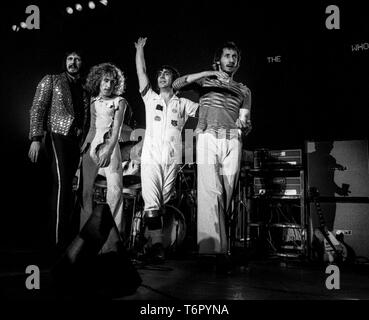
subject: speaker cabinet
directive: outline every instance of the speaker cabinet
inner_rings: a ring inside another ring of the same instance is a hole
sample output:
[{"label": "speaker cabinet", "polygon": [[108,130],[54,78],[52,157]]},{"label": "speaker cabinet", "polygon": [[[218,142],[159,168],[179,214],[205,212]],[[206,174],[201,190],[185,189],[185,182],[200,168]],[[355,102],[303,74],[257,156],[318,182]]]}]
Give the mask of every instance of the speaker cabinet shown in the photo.
[{"label": "speaker cabinet", "polygon": [[299,176],[295,177],[273,177],[269,178],[259,177],[254,177],[254,195],[261,195],[266,194],[274,196],[301,196],[303,191],[302,185],[301,183],[303,179]]}]

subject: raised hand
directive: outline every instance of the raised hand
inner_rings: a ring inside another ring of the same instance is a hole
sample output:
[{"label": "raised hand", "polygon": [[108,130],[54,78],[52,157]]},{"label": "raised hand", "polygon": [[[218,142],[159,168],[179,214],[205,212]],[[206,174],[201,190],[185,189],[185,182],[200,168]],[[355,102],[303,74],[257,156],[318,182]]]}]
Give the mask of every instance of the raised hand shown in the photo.
[{"label": "raised hand", "polygon": [[136,48],[137,49],[141,49],[145,46],[147,38],[140,37],[137,41],[137,42],[134,43]]}]

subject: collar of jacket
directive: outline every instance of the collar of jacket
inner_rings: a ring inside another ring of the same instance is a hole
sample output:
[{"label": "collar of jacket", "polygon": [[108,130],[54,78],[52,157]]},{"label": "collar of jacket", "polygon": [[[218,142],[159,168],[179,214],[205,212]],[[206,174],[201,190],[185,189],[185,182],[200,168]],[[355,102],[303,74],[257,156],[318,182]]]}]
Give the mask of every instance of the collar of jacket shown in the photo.
[{"label": "collar of jacket", "polygon": [[[179,97],[177,95],[173,94],[173,95],[169,101],[173,99],[174,100],[179,100]],[[154,100],[162,100],[163,98],[159,93],[158,96],[154,97]]]}]

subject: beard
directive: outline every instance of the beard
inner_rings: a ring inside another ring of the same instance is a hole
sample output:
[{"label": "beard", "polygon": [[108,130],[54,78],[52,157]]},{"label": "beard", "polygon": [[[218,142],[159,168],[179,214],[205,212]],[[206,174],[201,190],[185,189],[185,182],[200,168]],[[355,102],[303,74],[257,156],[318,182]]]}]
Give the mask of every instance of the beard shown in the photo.
[{"label": "beard", "polygon": [[68,66],[66,69],[67,73],[71,75],[71,76],[75,76],[79,74],[80,70],[78,67],[74,66],[71,69],[71,66]]}]

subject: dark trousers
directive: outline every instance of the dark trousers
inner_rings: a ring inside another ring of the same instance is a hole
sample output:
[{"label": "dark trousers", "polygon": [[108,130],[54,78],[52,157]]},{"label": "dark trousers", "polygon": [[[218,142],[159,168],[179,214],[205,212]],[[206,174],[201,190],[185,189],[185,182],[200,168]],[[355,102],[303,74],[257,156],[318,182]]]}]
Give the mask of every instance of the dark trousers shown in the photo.
[{"label": "dark trousers", "polygon": [[75,199],[73,191],[73,181],[79,163],[80,155],[80,144],[77,137],[67,137],[53,133],[47,133],[45,141],[46,149],[51,161],[51,171],[50,208],[48,237],[53,245],[59,252],[63,252],[67,247],[78,232],[78,217],[74,216],[75,210]]}]

